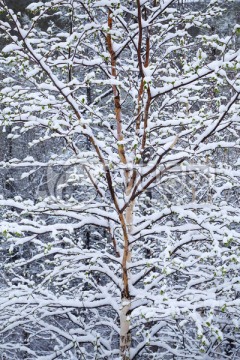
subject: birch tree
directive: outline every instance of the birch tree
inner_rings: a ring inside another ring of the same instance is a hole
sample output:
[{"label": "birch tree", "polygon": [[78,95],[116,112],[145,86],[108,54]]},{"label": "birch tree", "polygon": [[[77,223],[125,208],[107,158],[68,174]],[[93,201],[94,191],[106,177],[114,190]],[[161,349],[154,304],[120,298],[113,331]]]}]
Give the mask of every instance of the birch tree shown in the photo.
[{"label": "birch tree", "polygon": [[[10,139],[16,139],[31,130],[37,138],[29,143],[29,157],[0,162],[2,167],[22,170],[22,180],[34,172],[45,173],[49,193],[37,192],[34,200],[18,196],[11,199],[1,198],[0,205],[4,213],[1,220],[2,248],[8,248],[9,254],[3,261],[4,275],[1,286],[0,309],[1,353],[7,359],[147,359],[231,359],[239,357],[239,239],[239,205],[237,195],[239,191],[239,95],[240,89],[239,66],[240,52],[235,46],[240,27],[233,26],[232,33],[225,37],[212,33],[209,23],[217,20],[224,10],[215,1],[207,2],[199,12],[180,7],[177,0],[122,1],[116,0],[56,0],[32,3],[28,6],[29,22],[23,22],[21,17],[0,0],[0,7],[5,20],[0,20],[0,29],[8,44],[3,48],[0,59],[2,72],[10,67],[12,75],[6,75],[1,91],[1,126],[11,125]],[[45,142],[49,152],[46,161],[36,161],[31,151]],[[48,30],[40,30],[43,19],[48,19]],[[199,35],[194,38],[190,34],[193,27],[199,29]],[[54,152],[49,145],[54,144]]]}]

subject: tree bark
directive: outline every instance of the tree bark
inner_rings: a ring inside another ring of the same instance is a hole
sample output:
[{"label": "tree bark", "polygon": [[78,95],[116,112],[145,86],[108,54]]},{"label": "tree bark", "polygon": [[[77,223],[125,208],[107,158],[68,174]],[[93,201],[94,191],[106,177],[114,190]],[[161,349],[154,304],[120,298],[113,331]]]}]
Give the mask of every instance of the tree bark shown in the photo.
[{"label": "tree bark", "polygon": [[124,240],[124,245],[122,262],[123,280],[123,284],[121,304],[120,317],[120,353],[123,360],[130,360],[131,336],[130,321],[128,318],[131,307],[131,302],[132,298],[130,292],[130,283],[131,279],[130,275],[129,266],[128,266],[131,260],[132,251],[130,241],[132,229],[133,220],[134,202],[131,202],[126,210],[125,217],[122,215],[120,215],[120,220],[122,225]]}]

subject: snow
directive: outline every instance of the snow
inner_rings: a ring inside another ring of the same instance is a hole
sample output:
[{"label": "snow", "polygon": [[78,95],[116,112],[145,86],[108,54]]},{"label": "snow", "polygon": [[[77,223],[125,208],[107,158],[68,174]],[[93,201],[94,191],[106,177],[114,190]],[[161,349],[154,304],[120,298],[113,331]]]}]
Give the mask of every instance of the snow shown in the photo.
[{"label": "snow", "polygon": [[2,50],[3,53],[7,53],[12,52],[17,50],[21,50],[21,47],[15,44],[8,44],[10,45],[6,45]]},{"label": "snow", "polygon": [[29,11],[34,11],[38,9],[39,7],[44,6],[44,3],[40,1],[37,3],[31,3],[31,4],[27,6],[27,9],[31,10]]}]

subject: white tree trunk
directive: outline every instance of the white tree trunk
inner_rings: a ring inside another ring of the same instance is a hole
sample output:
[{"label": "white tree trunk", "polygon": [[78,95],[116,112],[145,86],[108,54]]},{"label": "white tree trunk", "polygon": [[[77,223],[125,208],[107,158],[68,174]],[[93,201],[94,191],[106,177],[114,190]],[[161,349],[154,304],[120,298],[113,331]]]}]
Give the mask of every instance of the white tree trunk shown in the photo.
[{"label": "white tree trunk", "polygon": [[127,320],[127,315],[131,307],[131,300],[123,297],[122,300],[122,308],[120,314],[120,350],[121,356],[123,360],[130,360],[130,354],[131,340],[130,325],[130,321]]},{"label": "white tree trunk", "polygon": [[120,218],[122,224],[124,239],[124,247],[122,263],[123,279],[123,286],[121,306],[120,313],[120,350],[121,356],[123,360],[130,360],[131,337],[130,326],[130,321],[128,318],[131,307],[131,299],[132,299],[129,288],[130,286],[129,265],[131,261],[131,244],[128,242],[131,236],[133,220],[134,202],[132,202],[126,210],[126,214],[125,217]]}]

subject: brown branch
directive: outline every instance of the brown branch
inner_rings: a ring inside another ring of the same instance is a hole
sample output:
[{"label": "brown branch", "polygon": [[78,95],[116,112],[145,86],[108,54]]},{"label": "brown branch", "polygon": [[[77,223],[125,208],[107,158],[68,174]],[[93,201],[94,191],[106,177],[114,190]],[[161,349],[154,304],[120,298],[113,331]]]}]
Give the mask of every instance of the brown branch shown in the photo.
[{"label": "brown branch", "polygon": [[123,282],[123,289],[122,298],[130,299],[130,295],[128,279],[128,268],[127,264],[129,256],[129,242],[128,231],[124,217],[125,216],[121,213],[120,212],[119,217],[120,221],[123,232],[124,244],[124,249],[122,262]]},{"label": "brown branch", "polygon": [[[64,97],[65,100],[70,106],[73,110],[78,120],[81,121],[81,116],[78,109],[75,104],[74,100],[71,95],[67,95],[63,90],[63,88],[56,83],[55,78],[51,72],[51,70],[47,64],[43,63],[43,58],[39,59],[31,46],[26,40],[26,38],[22,36],[20,24],[13,14],[9,10],[8,12],[16,26],[20,37],[21,37],[25,46],[28,51],[28,54],[32,56],[33,58],[46,74],[58,90],[60,94]],[[108,167],[106,164],[102,154],[101,153],[100,149],[96,143],[93,136],[83,132],[84,135],[88,137],[96,152],[100,161],[103,166],[105,173],[108,185],[109,190],[117,212],[120,212],[116,196],[113,188],[111,175]],[[82,128],[86,131],[86,125],[82,123]]]},{"label": "brown branch", "polygon": [[[181,159],[176,163],[165,168],[164,170],[159,172],[147,182],[141,190],[137,191],[139,185],[140,185],[142,181],[142,177],[140,178],[138,182],[135,186],[131,196],[127,203],[119,210],[122,212],[124,212],[131,202],[133,201],[145,191],[157,178],[162,176],[165,172],[173,168],[183,162],[183,161],[187,159],[184,157]],[[156,168],[156,164],[153,168],[154,169]],[[155,170],[151,170],[151,172],[149,173],[151,173]],[[145,175],[144,176],[145,178]]]},{"label": "brown branch", "polygon": [[[147,134],[146,129],[148,125],[149,109],[150,109],[151,101],[151,94],[149,85],[148,84],[147,95],[147,102],[145,107],[144,116],[144,129],[142,141],[142,150],[144,149],[146,144],[146,140]],[[147,29],[146,48],[146,52],[144,66],[146,69],[149,65],[150,49],[150,35],[148,27]],[[147,20],[147,11],[145,7],[145,20]]]},{"label": "brown branch", "polygon": [[149,112],[151,104],[151,94],[149,85],[148,84],[147,95],[147,102],[145,107],[144,116],[144,127],[142,141],[142,151],[145,148],[147,136],[147,130],[148,122]]},{"label": "brown branch", "polygon": [[200,143],[195,145],[194,150],[195,150],[200,146],[198,145],[202,143],[213,134],[224,119],[233,105],[238,99],[240,93],[239,92],[235,94],[235,95],[230,103],[228,103],[227,107],[224,113],[220,117],[218,121],[212,130],[205,136],[204,135],[203,139],[199,142]]},{"label": "brown branch", "polygon": [[[116,65],[116,56],[114,50],[113,51],[112,38],[110,31],[112,30],[113,24],[112,16],[112,12],[109,8],[108,15],[108,26],[110,30],[107,35],[106,40],[111,61],[111,73],[112,77],[116,78],[117,76]],[[116,85],[112,85],[114,100],[115,113],[117,126],[117,137],[118,141],[123,141],[121,112],[120,95]],[[124,146],[123,144],[118,144],[118,151],[120,159],[121,159],[122,163],[126,164],[127,163]]]},{"label": "brown branch", "polygon": [[139,34],[138,43],[138,52],[137,50],[138,63],[141,77],[143,78],[144,77],[143,68],[142,60],[141,56],[142,40],[142,20],[141,7],[140,0],[137,0],[138,22],[138,30],[139,28],[138,36]]},{"label": "brown branch", "polygon": [[109,229],[109,232],[111,236],[112,241],[116,256],[119,258],[120,256],[120,254],[118,250],[117,249],[117,243],[115,238],[113,234],[112,235]]},{"label": "brown branch", "polygon": [[[158,93],[156,95],[152,96],[152,99],[155,99],[161,96],[173,91],[191,84],[203,78],[206,78],[211,74],[215,72],[215,70],[208,67],[213,63],[209,63],[208,65],[204,66],[201,70],[205,69],[207,71],[203,71],[201,75],[196,74],[196,75],[191,77],[188,79],[184,78],[181,83],[166,90]],[[230,59],[228,60],[231,62],[237,59],[238,53],[235,53],[233,57]]]},{"label": "brown branch", "polygon": [[86,172],[90,180],[97,192],[102,198],[103,196],[103,195],[100,190],[99,188],[93,179],[91,174],[87,168],[87,166],[85,165],[83,165],[83,168]]}]

